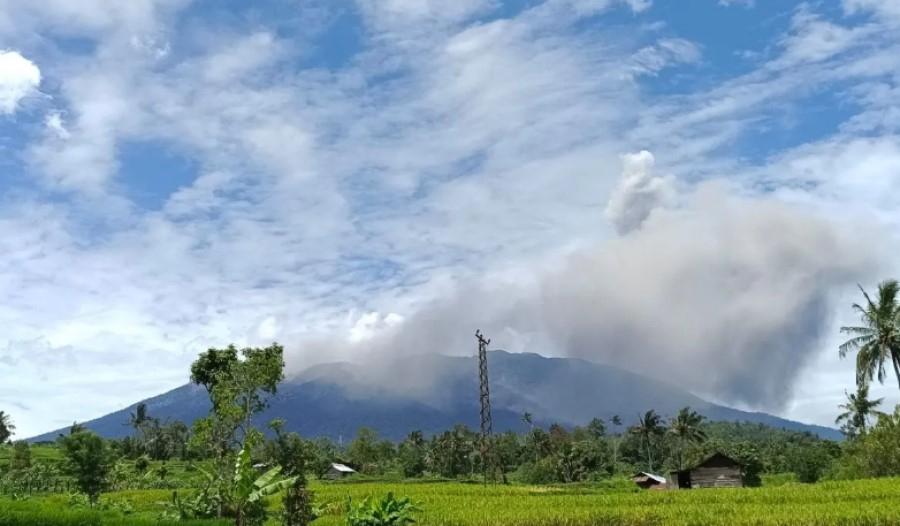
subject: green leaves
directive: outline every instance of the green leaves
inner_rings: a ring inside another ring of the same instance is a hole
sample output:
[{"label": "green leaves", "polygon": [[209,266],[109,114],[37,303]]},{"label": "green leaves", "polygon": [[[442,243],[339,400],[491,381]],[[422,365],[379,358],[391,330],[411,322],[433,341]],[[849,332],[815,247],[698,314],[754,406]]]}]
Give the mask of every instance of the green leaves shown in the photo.
[{"label": "green leaves", "polygon": [[237,511],[238,517],[244,518],[248,510],[252,510],[258,515],[265,515],[265,509],[259,505],[264,498],[274,495],[294,485],[299,477],[280,478],[281,467],[277,466],[270,469],[258,477],[252,463],[250,451],[252,447],[252,440],[240,450],[235,461],[235,469],[228,499],[232,507]]},{"label": "green leaves", "polygon": [[88,497],[91,503],[96,503],[102,490],[106,487],[107,482],[106,478],[113,465],[113,458],[108,446],[104,440],[92,432],[83,430],[61,438],[60,442],[66,461],[64,465],[66,472],[75,479],[78,489]]},{"label": "green leaves", "polygon": [[413,513],[420,511],[411,501],[409,497],[405,497],[398,499],[394,497],[393,493],[389,493],[379,500],[374,500],[369,497],[365,498],[360,504],[355,506],[350,502],[347,518],[347,526],[401,526],[415,523]]},{"label": "green leaves", "polygon": [[860,288],[865,300],[864,305],[854,304],[853,308],[860,316],[861,326],[841,327],[841,332],[851,337],[839,346],[839,354],[843,359],[848,353],[856,352],[856,380],[858,385],[864,385],[876,378],[882,384],[887,375],[885,365],[887,361],[892,367],[900,384],[900,300],[900,284],[895,280],[886,280],[878,285],[878,292],[876,300],[872,299],[864,289]]}]

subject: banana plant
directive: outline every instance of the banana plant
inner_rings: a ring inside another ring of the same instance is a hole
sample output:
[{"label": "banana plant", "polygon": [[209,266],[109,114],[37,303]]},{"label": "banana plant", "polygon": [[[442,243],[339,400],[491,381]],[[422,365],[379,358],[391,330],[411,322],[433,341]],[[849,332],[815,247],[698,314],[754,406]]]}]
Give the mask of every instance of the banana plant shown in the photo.
[{"label": "banana plant", "polygon": [[403,526],[416,523],[413,514],[419,510],[408,497],[395,498],[393,493],[389,493],[380,500],[373,500],[367,496],[359,505],[354,506],[352,502],[348,502],[349,511],[347,517],[347,526]]},{"label": "banana plant", "polygon": [[290,487],[297,481],[297,477],[284,478],[280,476],[281,466],[276,466],[258,477],[251,463],[250,445],[246,443],[237,456],[233,481],[230,498],[236,515],[236,526],[245,526],[257,524],[262,524],[265,518],[265,510],[262,502],[264,498],[274,495]]}]

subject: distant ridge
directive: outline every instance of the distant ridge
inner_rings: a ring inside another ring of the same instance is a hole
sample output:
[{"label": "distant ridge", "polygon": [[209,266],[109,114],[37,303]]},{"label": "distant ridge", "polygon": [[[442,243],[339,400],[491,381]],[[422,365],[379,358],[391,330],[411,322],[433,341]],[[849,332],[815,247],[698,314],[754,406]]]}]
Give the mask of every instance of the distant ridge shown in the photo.
[{"label": "distant ridge", "polygon": [[[348,439],[362,426],[374,428],[383,436],[399,440],[412,430],[421,430],[428,434],[442,431],[460,423],[476,428],[478,424],[478,392],[475,358],[434,355],[419,355],[401,358],[384,366],[384,371],[395,371],[388,377],[374,383],[367,368],[348,363],[336,363],[314,366],[283,382],[268,409],[257,419],[261,424],[278,417],[286,419],[286,429],[308,436],[325,436]],[[595,417],[608,419],[617,413],[628,426],[644,411],[653,409],[663,416],[670,416],[683,406],[690,406],[711,420],[761,423],[772,427],[813,433],[823,438],[840,440],[843,435],[836,429],[797,422],[758,412],[746,412],[708,402],[678,387],[614,367],[572,358],[548,358],[537,354],[494,351],[489,354],[494,428],[498,431],[527,429],[520,416],[526,411],[532,414],[536,424],[582,425]],[[209,405],[205,388],[187,385],[145,400],[150,416],[189,423],[207,414]],[[84,423],[89,428],[106,437],[119,438],[132,433],[127,424],[135,405]],[[62,430],[56,430],[29,439],[33,441],[54,440]]]}]

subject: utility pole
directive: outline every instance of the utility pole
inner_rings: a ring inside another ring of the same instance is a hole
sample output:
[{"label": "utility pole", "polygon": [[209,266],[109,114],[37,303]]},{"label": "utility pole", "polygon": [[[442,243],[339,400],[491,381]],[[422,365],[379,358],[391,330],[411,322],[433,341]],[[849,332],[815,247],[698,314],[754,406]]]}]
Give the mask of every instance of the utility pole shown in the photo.
[{"label": "utility pole", "polygon": [[490,340],[484,338],[479,329],[475,334],[478,344],[479,375],[480,391],[480,416],[481,438],[480,449],[484,482],[488,482],[488,472],[492,479],[495,475],[494,470],[493,454],[491,450],[492,422],[487,362],[487,350]]}]

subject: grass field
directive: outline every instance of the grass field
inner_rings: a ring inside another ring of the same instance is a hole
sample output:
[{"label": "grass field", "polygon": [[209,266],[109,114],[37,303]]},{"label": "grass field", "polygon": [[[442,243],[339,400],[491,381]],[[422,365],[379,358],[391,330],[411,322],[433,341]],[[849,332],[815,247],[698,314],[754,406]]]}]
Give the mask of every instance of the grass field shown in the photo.
[{"label": "grass field", "polygon": [[[31,456],[33,462],[49,462],[53,463],[62,461],[62,453],[58,447],[54,445],[33,445],[29,448]],[[5,444],[0,447],[0,466],[5,466],[8,462],[13,453],[13,447]]]},{"label": "grass field", "polygon": [[[311,483],[317,502],[332,504],[316,524],[326,526],[344,524],[343,508],[349,496],[356,501],[368,496],[379,497],[390,491],[399,496],[410,496],[423,510],[419,515],[419,524],[445,526],[498,526],[669,525],[681,526],[724,525],[786,526],[791,525],[840,526],[900,525],[900,479],[874,480],[820,483],[815,485],[788,484],[771,488],[644,492],[629,491],[624,486],[600,488],[588,485],[570,486],[489,486],[452,482],[365,482]],[[159,504],[172,494],[166,490],[145,490],[112,493],[104,497],[107,501],[127,501],[134,509],[128,516],[114,510],[98,513],[67,508],[67,496],[58,495],[35,497],[21,503],[0,499],[0,526],[51,525],[163,524],[155,521],[162,509]],[[198,524],[224,524],[215,520]]]},{"label": "grass field", "polygon": [[[368,495],[378,496],[392,490],[396,495],[408,495],[423,508],[420,524],[467,526],[505,525],[509,526],[654,525],[829,525],[900,525],[900,479],[876,480],[822,483],[815,485],[790,484],[771,488],[636,492],[613,491],[585,486],[565,487],[491,486],[458,483],[388,484],[373,483],[313,485],[318,501],[344,502],[348,496],[358,500]],[[323,526],[342,524],[344,518],[336,513],[321,518],[317,523]]]}]

